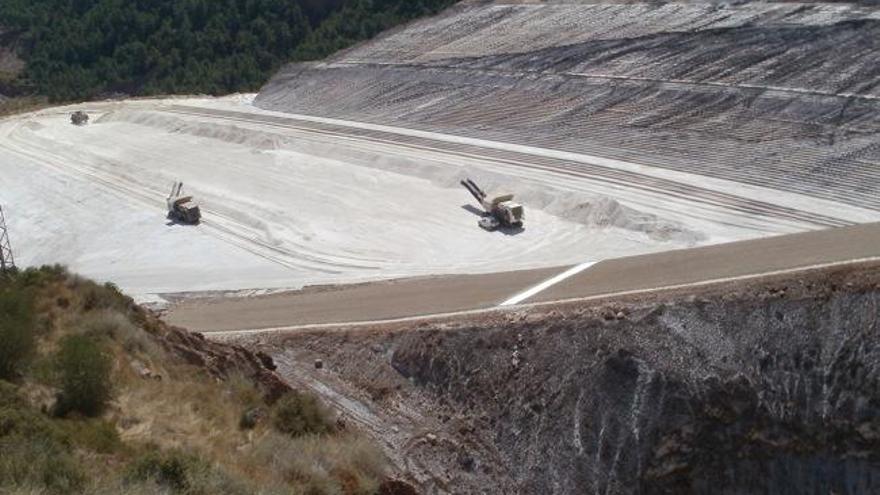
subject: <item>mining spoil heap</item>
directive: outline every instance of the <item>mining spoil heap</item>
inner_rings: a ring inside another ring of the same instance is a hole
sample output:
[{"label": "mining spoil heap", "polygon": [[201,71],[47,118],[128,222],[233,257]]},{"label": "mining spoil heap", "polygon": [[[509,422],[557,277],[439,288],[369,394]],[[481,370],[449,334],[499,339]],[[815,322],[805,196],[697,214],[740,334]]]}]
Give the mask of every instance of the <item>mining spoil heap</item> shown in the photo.
[{"label": "mining spoil heap", "polygon": [[844,3],[595,3],[553,0],[544,2],[464,2],[437,17],[419,21],[320,63],[291,65],[275,77],[261,92],[255,104],[267,109],[395,125],[583,153],[791,191],[870,208],[880,208],[880,148],[878,144],[880,83],[880,13],[875,7]]}]

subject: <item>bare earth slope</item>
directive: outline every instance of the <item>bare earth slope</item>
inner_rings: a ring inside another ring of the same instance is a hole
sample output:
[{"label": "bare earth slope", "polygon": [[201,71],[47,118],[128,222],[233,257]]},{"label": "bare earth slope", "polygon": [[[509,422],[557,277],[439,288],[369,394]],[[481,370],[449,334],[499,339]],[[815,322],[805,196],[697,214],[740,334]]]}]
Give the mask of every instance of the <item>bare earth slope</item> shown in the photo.
[{"label": "bare earth slope", "polygon": [[875,209],[880,207],[880,148],[877,144],[880,86],[880,11],[873,7],[850,4],[746,3],[733,5],[708,3],[618,4],[555,1],[535,3],[497,1],[460,4],[437,18],[423,20],[319,64],[290,66],[271,81],[255,101],[262,108],[404,126],[573,151],[791,191]]},{"label": "bare earth slope", "polygon": [[[290,333],[250,344],[273,355],[282,375],[294,385],[310,389],[346,412],[346,417],[382,442],[396,466],[426,493],[683,493],[728,494],[875,493],[879,487],[880,426],[877,324],[880,271],[876,263],[753,281],[715,285],[696,294],[672,293],[621,299],[591,308],[580,304],[441,323],[399,324],[371,330]],[[315,359],[323,359],[323,370],[311,366]]]}]

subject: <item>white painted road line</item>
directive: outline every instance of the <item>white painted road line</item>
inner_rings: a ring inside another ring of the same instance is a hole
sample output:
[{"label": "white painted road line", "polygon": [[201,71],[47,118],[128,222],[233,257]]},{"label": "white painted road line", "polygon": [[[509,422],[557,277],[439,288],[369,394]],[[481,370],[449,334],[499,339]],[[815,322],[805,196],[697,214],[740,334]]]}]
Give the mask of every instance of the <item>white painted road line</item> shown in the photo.
[{"label": "white painted road line", "polygon": [[579,273],[596,264],[596,262],[586,262],[575,266],[527,290],[514,296],[498,305],[500,306],[509,306],[518,304],[524,301],[558,283]]}]

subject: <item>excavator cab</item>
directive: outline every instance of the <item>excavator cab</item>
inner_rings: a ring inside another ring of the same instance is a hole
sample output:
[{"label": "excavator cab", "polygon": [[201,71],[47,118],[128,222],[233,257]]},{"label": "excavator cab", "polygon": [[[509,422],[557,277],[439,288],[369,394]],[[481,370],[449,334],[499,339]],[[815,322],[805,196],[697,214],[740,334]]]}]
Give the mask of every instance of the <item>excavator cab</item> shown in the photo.
[{"label": "excavator cab", "polygon": [[499,216],[503,217],[502,223],[507,226],[518,227],[522,225],[524,218],[524,210],[521,204],[508,200],[495,204],[495,211],[497,211]]}]

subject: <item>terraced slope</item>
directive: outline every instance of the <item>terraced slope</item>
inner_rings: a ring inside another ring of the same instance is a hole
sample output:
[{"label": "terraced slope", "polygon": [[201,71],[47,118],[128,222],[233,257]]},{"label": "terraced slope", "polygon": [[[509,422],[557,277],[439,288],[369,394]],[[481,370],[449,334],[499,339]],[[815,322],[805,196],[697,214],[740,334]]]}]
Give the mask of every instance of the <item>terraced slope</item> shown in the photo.
[{"label": "terraced slope", "polygon": [[750,3],[731,5],[701,3],[613,4],[566,1],[537,3],[499,2],[465,2],[435,18],[422,20],[318,64],[288,66],[263,89],[255,104],[268,109],[403,126],[572,151],[770,187],[880,210],[880,13],[876,7],[852,4]]}]

